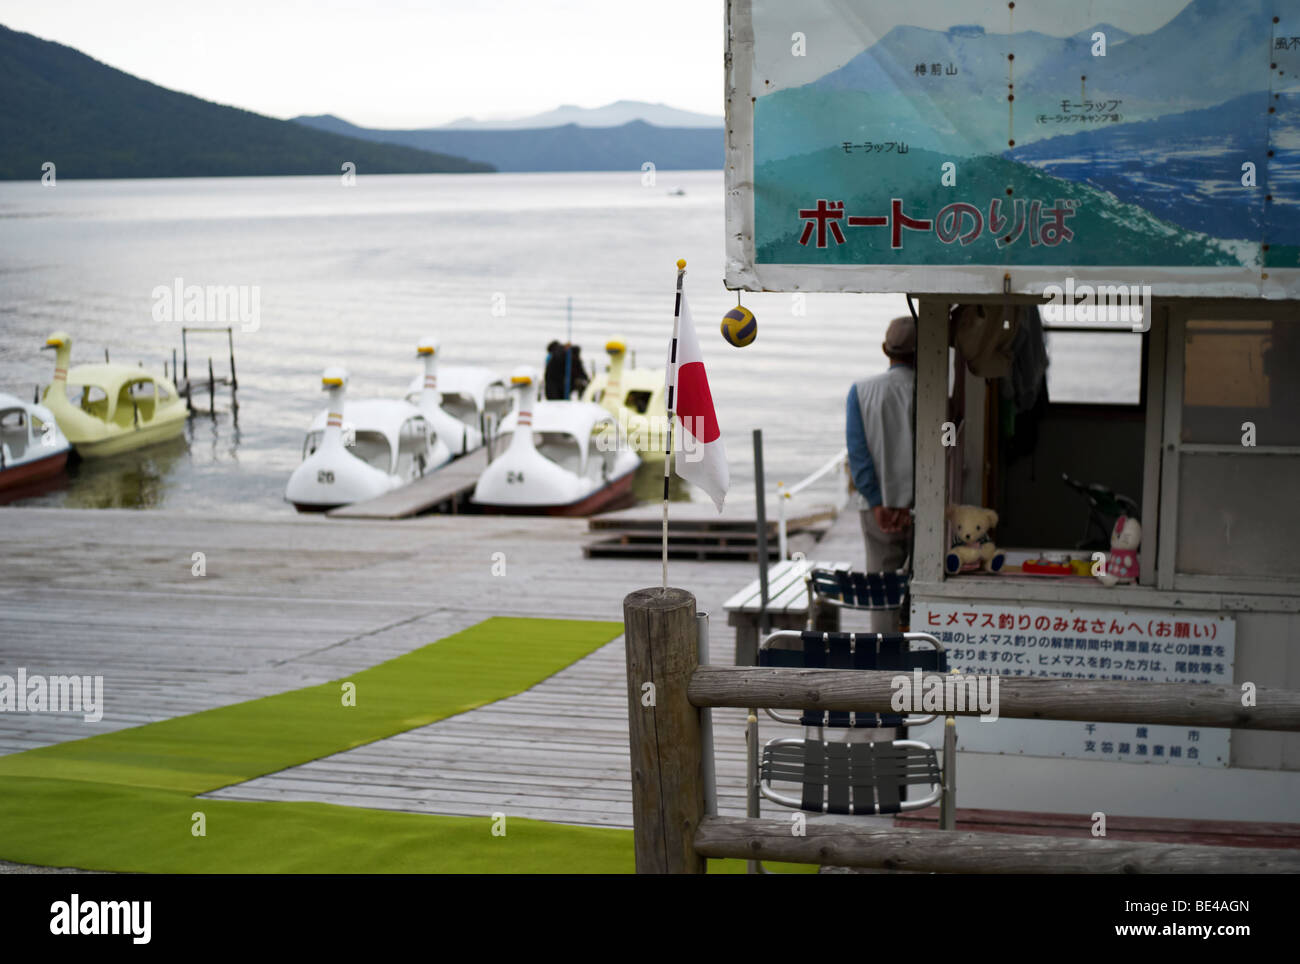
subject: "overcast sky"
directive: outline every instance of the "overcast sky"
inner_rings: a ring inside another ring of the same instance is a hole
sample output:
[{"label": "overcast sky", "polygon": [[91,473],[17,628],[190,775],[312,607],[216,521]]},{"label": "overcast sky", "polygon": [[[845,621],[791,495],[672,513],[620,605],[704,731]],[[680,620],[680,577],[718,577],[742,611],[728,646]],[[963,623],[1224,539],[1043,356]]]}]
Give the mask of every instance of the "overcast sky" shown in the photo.
[{"label": "overcast sky", "polygon": [[[465,116],[489,118],[526,116],[569,103],[592,108],[620,99],[648,101],[715,115],[723,114],[723,0],[218,0],[0,0],[0,24],[74,47],[110,65],[172,89],[281,118],[329,112],[369,127],[430,126]],[[772,35],[786,37],[796,29],[806,33],[809,57],[790,58],[788,43],[767,45],[778,61],[765,65],[775,86],[803,82],[848,59],[899,22],[941,28],[954,22],[983,23],[990,31],[1006,32],[1006,4],[997,0],[764,0]],[[1189,0],[1075,0],[1047,5],[1022,4],[1013,26],[1061,35],[1108,20],[1133,32],[1146,32],[1165,22]]]}]

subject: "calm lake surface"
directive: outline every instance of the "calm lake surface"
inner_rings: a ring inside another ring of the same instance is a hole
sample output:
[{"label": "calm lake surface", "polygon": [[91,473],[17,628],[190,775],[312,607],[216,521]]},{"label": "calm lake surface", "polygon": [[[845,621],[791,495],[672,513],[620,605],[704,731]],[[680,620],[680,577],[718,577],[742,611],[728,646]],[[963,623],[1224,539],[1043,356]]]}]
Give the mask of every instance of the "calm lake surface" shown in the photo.
[{"label": "calm lake surface", "polygon": [[[323,403],[318,378],[328,364],[348,367],[351,397],[400,397],[420,366],[413,347],[426,332],[441,336],[444,362],[483,364],[506,374],[519,363],[541,366],[548,341],[566,338],[566,302],[572,297],[572,337],[588,362],[604,363],[603,343],[612,335],[626,336],[640,366],[661,366],[671,332],[676,258],[688,260],[686,290],[699,332],[732,469],[732,495],[753,498],[752,429],[763,429],[767,484],[800,479],[843,447],[843,404],[850,382],[886,367],[879,348],[887,321],[907,311],[903,295],[808,295],[800,315],[790,294],[742,295],[759,320],[759,338],[746,350],[731,348],[717,333],[718,320],[737,300],[722,287],[724,222],[722,172],[661,172],[652,188],[636,173],[361,176],[349,188],[336,177],[185,179],[0,183],[0,389],[25,398],[52,378],[53,357],[38,350],[52,331],[65,329],[73,338],[73,365],[110,358],[159,371],[180,347],[182,321],[156,322],[154,288],[175,285],[258,286],[258,329],[235,332],[239,412],[233,417],[228,390],[217,389],[217,415],[191,417],[185,441],[79,465],[54,489],[16,504],[79,507],[169,507],[211,514],[293,513],[282,497],[310,419]],[[1059,336],[1049,346],[1060,359],[1049,382],[1053,398],[1098,397],[1098,386],[1136,384],[1136,357],[1111,336]],[[209,355],[219,376],[227,370],[225,335],[190,338],[190,374],[206,369]]]}]

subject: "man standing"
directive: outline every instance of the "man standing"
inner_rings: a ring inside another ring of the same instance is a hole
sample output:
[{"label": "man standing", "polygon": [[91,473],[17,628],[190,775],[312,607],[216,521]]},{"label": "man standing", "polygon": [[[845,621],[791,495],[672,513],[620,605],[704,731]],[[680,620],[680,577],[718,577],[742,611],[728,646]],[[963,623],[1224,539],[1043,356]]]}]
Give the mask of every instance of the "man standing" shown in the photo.
[{"label": "man standing", "polygon": [[[855,491],[853,501],[859,511],[866,549],[866,572],[901,569],[908,557],[911,534],[910,510],[914,494],[913,478],[914,404],[916,337],[915,321],[908,315],[890,321],[882,347],[891,364],[886,372],[857,381],[848,394],[846,417],[846,443]],[[893,625],[876,631],[897,629],[897,617],[886,621]]]}]

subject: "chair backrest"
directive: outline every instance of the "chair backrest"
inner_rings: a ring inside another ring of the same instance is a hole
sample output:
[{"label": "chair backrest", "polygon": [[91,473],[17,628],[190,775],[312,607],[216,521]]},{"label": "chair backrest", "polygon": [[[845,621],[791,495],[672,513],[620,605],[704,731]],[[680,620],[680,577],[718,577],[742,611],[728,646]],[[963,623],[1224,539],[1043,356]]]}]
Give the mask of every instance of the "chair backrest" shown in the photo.
[{"label": "chair backrest", "polygon": [[911,576],[906,569],[887,572],[856,572],[839,570],[813,569],[807,574],[813,593],[853,608],[868,610],[895,610],[902,606],[908,590]]},{"label": "chair backrest", "polygon": [[[800,647],[789,649],[759,648],[759,665],[798,668],[854,669],[910,672],[914,669],[941,673],[947,671],[946,655],[941,648],[910,650],[907,635],[900,633],[832,633],[805,631],[799,633]],[[903,719],[902,715],[840,711],[804,710],[799,722],[806,726],[853,727],[899,727]]]}]

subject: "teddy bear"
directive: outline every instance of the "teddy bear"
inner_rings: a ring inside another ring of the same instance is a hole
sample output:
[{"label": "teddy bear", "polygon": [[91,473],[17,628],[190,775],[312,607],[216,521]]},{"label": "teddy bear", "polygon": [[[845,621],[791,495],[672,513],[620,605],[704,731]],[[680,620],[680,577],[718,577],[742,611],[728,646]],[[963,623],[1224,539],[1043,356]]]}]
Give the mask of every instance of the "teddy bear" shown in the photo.
[{"label": "teddy bear", "polygon": [[1139,521],[1126,515],[1121,515],[1116,521],[1111,534],[1111,550],[1107,557],[1104,571],[1097,574],[1097,578],[1106,586],[1113,586],[1119,583],[1137,582],[1139,572],[1137,551],[1141,538],[1141,527]]},{"label": "teddy bear", "polygon": [[998,515],[994,510],[979,506],[950,504],[944,513],[952,526],[954,545],[946,554],[945,567],[948,574],[955,574],[961,571],[983,568],[987,572],[995,573],[1001,570],[1005,561],[1005,554],[998,550],[988,533],[998,523]]}]

